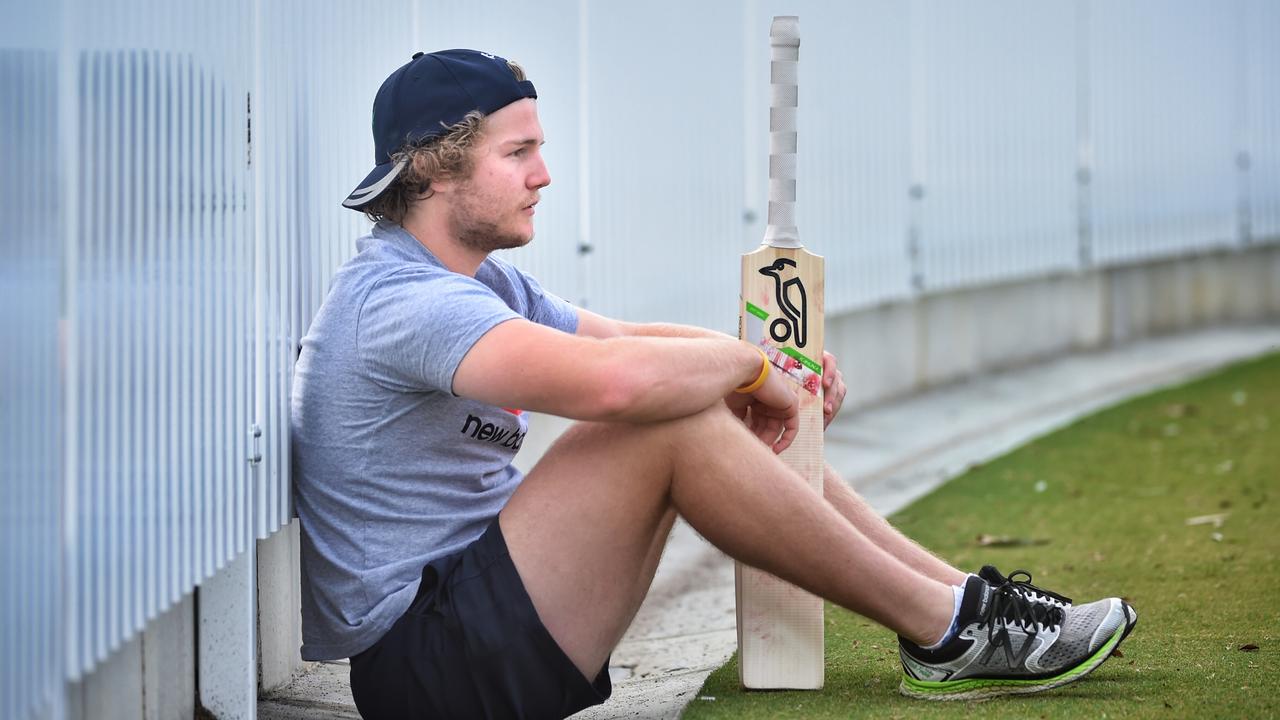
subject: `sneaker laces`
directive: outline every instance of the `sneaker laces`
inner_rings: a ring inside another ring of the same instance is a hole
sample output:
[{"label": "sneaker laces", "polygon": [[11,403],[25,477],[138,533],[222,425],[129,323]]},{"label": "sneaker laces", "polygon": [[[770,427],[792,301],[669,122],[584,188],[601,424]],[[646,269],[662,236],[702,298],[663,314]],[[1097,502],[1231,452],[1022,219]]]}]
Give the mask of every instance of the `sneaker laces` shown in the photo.
[{"label": "sneaker laces", "polygon": [[[1004,583],[994,588],[986,611],[977,624],[979,630],[985,625],[988,629],[988,644],[978,659],[979,664],[990,664],[997,650],[1002,650],[1004,659],[1010,667],[1024,667],[1028,656],[1035,645],[1033,641],[1042,629],[1052,630],[1064,621],[1064,611],[1061,606],[1035,601],[1024,595],[1024,591],[1013,581],[1006,579]],[[1015,646],[1008,629],[1016,624],[1020,626],[1026,636],[1018,650]]]},{"label": "sneaker laces", "polygon": [[[1006,582],[1012,585],[1015,590],[1025,595],[1030,595],[1032,600],[1038,600],[1037,596],[1060,602],[1066,605],[1072,605],[1071,598],[1037,587],[1031,583],[1032,577],[1029,572],[1020,569],[1013,572],[1006,578]],[[1016,579],[1021,575],[1026,579]]]},{"label": "sneaker laces", "polygon": [[1034,600],[1024,595],[1025,591],[1018,582],[1012,581],[1012,574],[1005,582],[993,590],[991,601],[985,614],[978,623],[978,628],[989,626],[989,638],[995,640],[998,625],[1006,626],[1016,624],[1035,635],[1040,629],[1053,629],[1064,621],[1064,613],[1062,607]]},{"label": "sneaker laces", "polygon": [[[1065,619],[1065,607],[1034,599],[1027,592],[1027,588],[1039,590],[1030,584],[1030,575],[1024,571],[1017,571],[1008,578],[999,575],[999,582],[984,578],[980,579],[991,592],[985,608],[975,617],[958,621],[965,624],[976,622],[974,626],[978,632],[987,627],[987,644],[977,661],[982,665],[988,664],[997,650],[1002,648],[1011,668],[1023,662],[1034,647],[1033,641],[1043,630],[1052,631],[1062,625]],[[1019,625],[1025,637],[1020,650],[1016,650],[1008,629]],[[900,636],[900,643],[906,652],[909,647],[928,655],[931,650],[920,647]],[[1027,581],[1016,581],[1011,578],[1020,574],[1027,576]],[[1062,598],[1055,594],[1045,592],[1046,596]],[[991,574],[984,568],[984,574]]]}]

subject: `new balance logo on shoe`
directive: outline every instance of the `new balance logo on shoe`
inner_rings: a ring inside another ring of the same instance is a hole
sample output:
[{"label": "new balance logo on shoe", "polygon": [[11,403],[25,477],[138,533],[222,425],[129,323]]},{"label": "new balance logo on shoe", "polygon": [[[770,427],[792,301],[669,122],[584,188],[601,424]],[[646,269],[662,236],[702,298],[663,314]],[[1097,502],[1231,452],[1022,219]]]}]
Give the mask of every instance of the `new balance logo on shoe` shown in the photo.
[{"label": "new balance logo on shoe", "polygon": [[991,587],[985,583],[982,588],[982,593],[977,614],[981,616],[986,616],[991,596]]},{"label": "new balance logo on shoe", "polygon": [[1004,658],[1007,662],[1006,667],[1017,667],[1023,665],[1032,651],[1038,644],[1034,633],[1025,637],[1020,650],[1015,652],[1012,638],[1006,627],[1001,627],[991,638],[983,654],[979,657],[978,662],[983,665],[990,665],[994,654],[998,648],[1002,648],[1004,652]]},{"label": "new balance logo on shoe", "polygon": [[523,431],[515,431],[497,426],[473,415],[468,415],[460,432],[464,434],[468,434],[474,439],[491,443],[498,444],[503,447],[519,450],[527,433]]}]

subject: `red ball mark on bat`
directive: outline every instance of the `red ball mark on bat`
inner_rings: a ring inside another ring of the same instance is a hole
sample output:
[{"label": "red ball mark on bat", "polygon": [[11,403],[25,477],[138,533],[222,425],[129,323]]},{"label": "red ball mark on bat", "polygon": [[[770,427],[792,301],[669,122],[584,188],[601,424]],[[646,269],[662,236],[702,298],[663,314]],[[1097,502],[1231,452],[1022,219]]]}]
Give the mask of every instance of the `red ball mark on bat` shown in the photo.
[{"label": "red ball mark on bat", "polygon": [[512,414],[518,416],[522,414],[522,409],[514,408],[502,408],[507,412]]},{"label": "red ball mark on bat", "polygon": [[814,374],[811,374],[803,381],[803,388],[813,395],[818,395],[818,388],[820,380],[818,375]]}]

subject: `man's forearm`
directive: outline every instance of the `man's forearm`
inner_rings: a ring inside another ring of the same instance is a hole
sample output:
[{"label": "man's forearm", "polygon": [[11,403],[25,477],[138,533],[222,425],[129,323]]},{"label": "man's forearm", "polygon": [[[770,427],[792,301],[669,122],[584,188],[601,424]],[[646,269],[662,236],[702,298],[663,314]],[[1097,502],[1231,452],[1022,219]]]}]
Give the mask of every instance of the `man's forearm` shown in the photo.
[{"label": "man's forearm", "polygon": [[[611,364],[629,368],[627,372],[615,375],[618,400],[614,405],[613,421],[645,422],[686,416],[700,411],[721,400],[737,387],[748,384],[761,372],[760,354],[744,343],[719,332],[707,337],[688,337],[676,335],[623,336],[602,341],[603,359]],[[667,325],[662,328],[682,329],[687,326]]]},{"label": "man's forearm", "polygon": [[736,387],[750,383],[760,372],[759,353],[732,336],[694,326],[669,323],[635,323],[616,320],[580,309],[577,335],[595,339],[602,344],[577,356],[592,358],[591,367],[602,362],[605,374],[601,376],[580,365],[579,370],[597,390],[590,392],[603,400],[580,419],[643,422],[676,418],[696,413],[721,400]]},{"label": "man's forearm", "polygon": [[736,339],[726,334],[696,326],[668,323],[621,323],[625,334],[633,336],[662,337],[697,338],[714,339]]}]

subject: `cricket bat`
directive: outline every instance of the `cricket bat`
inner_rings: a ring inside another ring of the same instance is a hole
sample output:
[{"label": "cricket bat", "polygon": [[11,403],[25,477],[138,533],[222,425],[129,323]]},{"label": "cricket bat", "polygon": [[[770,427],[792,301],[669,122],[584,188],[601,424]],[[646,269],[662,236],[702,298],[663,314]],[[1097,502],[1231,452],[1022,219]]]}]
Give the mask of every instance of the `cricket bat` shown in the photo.
[{"label": "cricket bat", "polygon": [[[761,247],[742,256],[739,337],[763,349],[773,366],[791,381],[800,401],[799,434],[780,458],[821,496],[823,480],[823,389],[821,379],[824,336],[824,259],[806,250],[800,242],[794,215],[796,192],[798,17],[778,16],[771,22],[771,90],[768,224]],[[820,689],[824,682],[824,625],[822,600],[763,571],[738,563],[735,569],[740,680],[746,689]]]}]

